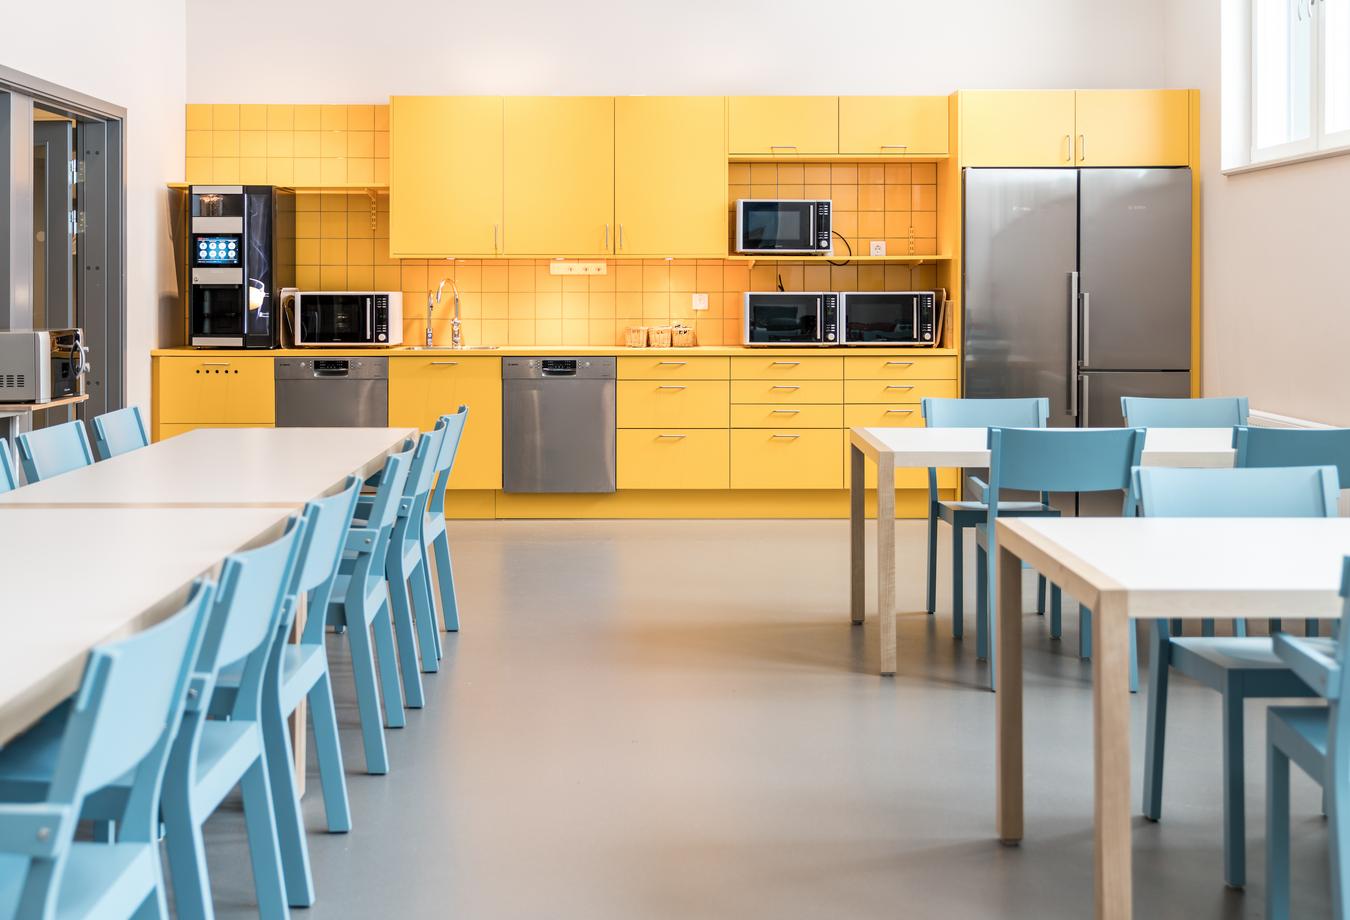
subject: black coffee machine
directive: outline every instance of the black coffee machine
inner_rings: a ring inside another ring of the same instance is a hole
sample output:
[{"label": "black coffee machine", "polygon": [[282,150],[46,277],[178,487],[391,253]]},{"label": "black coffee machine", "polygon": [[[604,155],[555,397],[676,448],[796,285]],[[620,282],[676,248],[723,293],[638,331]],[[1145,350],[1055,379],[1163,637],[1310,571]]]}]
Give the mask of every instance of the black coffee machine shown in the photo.
[{"label": "black coffee machine", "polygon": [[188,231],[185,242],[188,281],[187,328],[189,344],[195,347],[277,348],[279,341],[279,291],[295,284],[294,193],[289,189],[261,186],[194,185],[188,189]]}]

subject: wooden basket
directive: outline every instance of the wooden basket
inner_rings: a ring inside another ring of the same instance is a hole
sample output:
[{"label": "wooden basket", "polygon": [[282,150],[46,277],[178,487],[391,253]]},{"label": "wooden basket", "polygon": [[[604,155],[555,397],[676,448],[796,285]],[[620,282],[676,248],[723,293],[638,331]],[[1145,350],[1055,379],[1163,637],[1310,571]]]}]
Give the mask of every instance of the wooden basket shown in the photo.
[{"label": "wooden basket", "polygon": [[647,346],[649,329],[644,326],[639,326],[635,327],[627,327],[625,331],[625,340],[627,347],[634,348],[643,348]]},{"label": "wooden basket", "polygon": [[693,328],[681,325],[677,325],[672,328],[672,345],[675,347],[692,347],[697,344],[695,331]]},{"label": "wooden basket", "polygon": [[666,348],[671,347],[672,339],[672,329],[668,326],[648,328],[648,342],[651,348]]}]

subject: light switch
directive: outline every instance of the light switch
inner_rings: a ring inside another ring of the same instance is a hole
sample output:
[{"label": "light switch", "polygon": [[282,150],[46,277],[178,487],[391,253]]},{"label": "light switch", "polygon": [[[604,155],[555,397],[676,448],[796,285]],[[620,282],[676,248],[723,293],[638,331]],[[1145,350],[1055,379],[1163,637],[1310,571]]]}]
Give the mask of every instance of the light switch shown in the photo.
[{"label": "light switch", "polygon": [[708,294],[704,293],[693,293],[691,296],[691,309],[697,311],[708,310]]}]

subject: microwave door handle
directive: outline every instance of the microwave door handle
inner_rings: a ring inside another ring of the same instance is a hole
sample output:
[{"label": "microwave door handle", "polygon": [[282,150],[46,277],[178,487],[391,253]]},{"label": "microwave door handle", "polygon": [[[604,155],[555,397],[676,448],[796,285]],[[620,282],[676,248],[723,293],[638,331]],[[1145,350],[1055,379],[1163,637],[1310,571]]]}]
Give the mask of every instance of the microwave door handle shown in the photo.
[{"label": "microwave door handle", "polygon": [[816,299],[816,333],[817,339],[820,344],[824,344],[823,319],[823,297],[819,295]]},{"label": "microwave door handle", "polygon": [[912,315],[911,338],[916,343],[921,342],[920,315],[920,298],[914,297],[912,303]]},{"label": "microwave door handle", "polygon": [[374,334],[374,318],[373,297],[366,297],[367,317],[367,324],[363,341],[368,341],[373,345],[375,341]]},{"label": "microwave door handle", "polygon": [[816,248],[817,232],[816,224],[817,220],[817,206],[813,203],[807,205],[809,217],[809,235],[805,248],[812,249]]}]

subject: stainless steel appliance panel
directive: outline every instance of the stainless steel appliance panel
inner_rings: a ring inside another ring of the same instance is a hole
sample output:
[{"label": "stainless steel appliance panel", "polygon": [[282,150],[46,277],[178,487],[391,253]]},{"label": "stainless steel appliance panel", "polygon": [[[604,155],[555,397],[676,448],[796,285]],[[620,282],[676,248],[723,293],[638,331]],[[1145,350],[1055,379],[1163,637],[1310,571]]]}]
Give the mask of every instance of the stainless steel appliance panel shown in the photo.
[{"label": "stainless steel appliance panel", "polygon": [[1081,387],[1083,411],[1082,422],[1083,427],[1122,427],[1125,423],[1121,407],[1121,396],[1184,398],[1190,396],[1190,374],[1186,371],[1148,371],[1142,372],[1098,372],[1084,373],[1081,377]]},{"label": "stainless steel appliance panel", "polygon": [[388,423],[388,358],[352,356],[332,358],[279,358],[274,361],[276,427],[386,427]]},{"label": "stainless steel appliance panel", "polygon": [[1104,168],[1079,171],[1080,232],[1081,366],[1084,370],[1187,370],[1191,362],[1191,176],[1189,168]]},{"label": "stainless steel appliance panel", "polygon": [[1071,317],[1075,314],[1074,279],[1077,266],[1077,171],[1068,169],[969,169],[965,169],[964,273],[964,394],[968,397],[1049,397],[1051,426],[1073,426],[1076,418],[1075,360]]},{"label": "stainless steel appliance panel", "polygon": [[512,357],[503,359],[503,490],[509,492],[540,493],[609,493],[616,489],[616,359],[612,357]]}]

